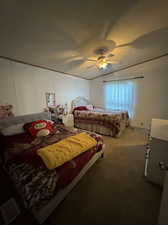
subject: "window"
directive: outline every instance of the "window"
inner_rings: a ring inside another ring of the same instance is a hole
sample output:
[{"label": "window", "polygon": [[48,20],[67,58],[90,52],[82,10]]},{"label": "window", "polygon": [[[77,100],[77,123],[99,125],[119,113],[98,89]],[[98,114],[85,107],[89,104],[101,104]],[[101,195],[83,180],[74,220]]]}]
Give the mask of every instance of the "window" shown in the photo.
[{"label": "window", "polygon": [[123,80],[119,81],[106,82],[104,87],[105,101],[105,105],[106,109],[111,110],[127,110],[129,114],[130,117],[133,117],[134,109],[135,90],[135,82],[132,80]]}]

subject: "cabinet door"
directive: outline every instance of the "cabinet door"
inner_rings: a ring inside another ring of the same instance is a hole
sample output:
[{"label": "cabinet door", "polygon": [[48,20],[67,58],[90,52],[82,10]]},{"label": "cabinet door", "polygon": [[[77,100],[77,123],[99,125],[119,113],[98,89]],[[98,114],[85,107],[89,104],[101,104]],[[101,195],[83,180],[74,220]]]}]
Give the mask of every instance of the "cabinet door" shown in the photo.
[{"label": "cabinet door", "polygon": [[165,175],[166,170],[161,170],[159,167],[159,163],[164,161],[168,161],[168,141],[163,140],[155,138],[152,137],[151,144],[151,149],[148,166],[148,171],[147,178],[154,183],[158,184],[161,186],[163,186]]},{"label": "cabinet door", "polygon": [[168,223],[168,172],[166,172],[165,180],[164,185],[164,187],[162,195],[161,205],[160,209],[159,220],[158,225],[167,225]]}]

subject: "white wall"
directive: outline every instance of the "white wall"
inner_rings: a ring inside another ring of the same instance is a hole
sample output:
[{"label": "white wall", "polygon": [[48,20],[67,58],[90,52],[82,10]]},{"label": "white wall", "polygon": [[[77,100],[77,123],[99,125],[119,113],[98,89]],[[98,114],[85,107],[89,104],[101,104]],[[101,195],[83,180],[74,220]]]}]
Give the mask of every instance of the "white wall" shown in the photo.
[{"label": "white wall", "polygon": [[[116,78],[122,78],[140,76],[144,76],[144,79],[138,80],[138,94],[136,107],[135,111],[135,115],[132,122],[132,125],[138,127],[148,127],[150,124],[152,118],[157,118],[168,119],[168,57],[166,57],[146,63],[118,72],[112,74],[105,77],[96,79],[91,81],[91,99],[92,103],[98,106],[104,106],[103,89],[103,80],[108,80]],[[143,123],[143,125],[140,124]]]},{"label": "white wall", "polygon": [[116,78],[139,76],[143,75],[145,78],[138,81],[138,89],[139,93],[135,113],[132,124],[134,126],[140,127],[143,122],[144,127],[148,127],[152,118],[157,118],[168,119],[168,56],[160,59],[139,65],[126,70],[120,71],[108,76],[90,81],[68,76],[54,72],[18,63],[12,62],[8,60],[0,59],[0,103],[9,103],[14,105],[14,111],[16,115],[26,114],[30,113],[41,112],[46,105],[45,94],[47,92],[55,92],[57,104],[63,104],[67,102],[70,105],[71,100],[78,96],[83,96],[89,99],[90,96],[93,104],[99,106],[104,106],[103,91],[103,80],[108,80]]},{"label": "white wall", "polygon": [[8,60],[0,59],[0,103],[9,103],[14,105],[14,111],[16,115],[19,115],[32,113],[41,112],[46,105],[45,92],[55,92],[56,96],[56,104],[63,104],[67,102],[70,105],[72,99],[78,96],[83,96],[89,99],[90,93],[90,82],[86,80],[69,76],[46,70],[18,63],[13,62]]}]

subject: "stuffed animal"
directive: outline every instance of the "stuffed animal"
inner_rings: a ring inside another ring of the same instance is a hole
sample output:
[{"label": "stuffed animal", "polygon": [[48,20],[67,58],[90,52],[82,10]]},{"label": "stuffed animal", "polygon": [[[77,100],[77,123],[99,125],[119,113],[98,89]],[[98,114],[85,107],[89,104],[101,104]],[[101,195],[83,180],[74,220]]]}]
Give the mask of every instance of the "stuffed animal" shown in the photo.
[{"label": "stuffed animal", "polygon": [[13,106],[12,105],[4,104],[5,105],[0,105],[0,119],[6,118],[10,116],[14,116],[14,114],[12,112]]}]

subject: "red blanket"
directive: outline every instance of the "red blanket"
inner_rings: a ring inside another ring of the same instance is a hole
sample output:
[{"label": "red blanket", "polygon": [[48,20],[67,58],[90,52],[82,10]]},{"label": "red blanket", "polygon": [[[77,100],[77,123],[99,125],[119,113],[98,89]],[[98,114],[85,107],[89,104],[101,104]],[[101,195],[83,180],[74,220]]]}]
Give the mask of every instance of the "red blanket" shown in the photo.
[{"label": "red blanket", "polygon": [[77,157],[54,170],[48,170],[43,163],[41,159],[36,153],[37,149],[45,146],[59,141],[66,137],[76,134],[74,132],[70,131],[62,125],[54,125],[54,132],[50,135],[46,137],[36,138],[31,137],[30,135],[26,133],[8,137],[5,137],[4,143],[5,145],[5,152],[6,168],[11,176],[15,182],[20,194],[24,201],[26,207],[31,208],[37,208],[41,207],[45,204],[56,194],[59,189],[64,187],[70,183],[78,174],[81,170],[97,151],[101,150],[103,145],[103,141],[101,136],[93,133],[90,133],[91,136],[97,140],[97,146],[83,153]]}]

